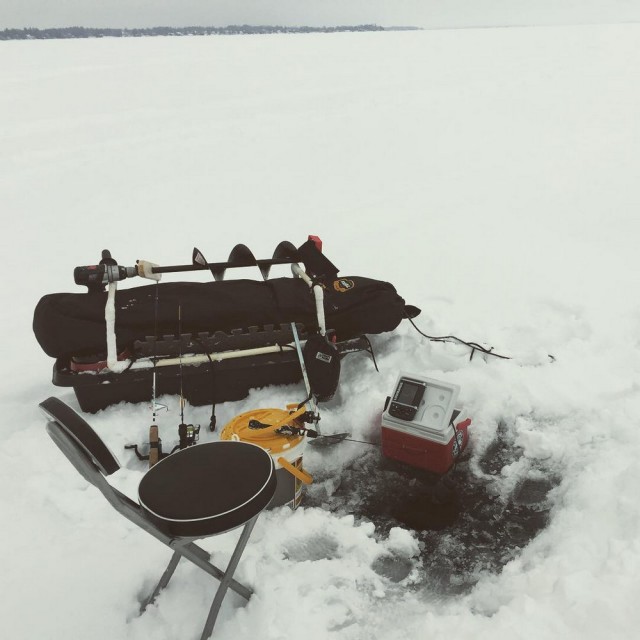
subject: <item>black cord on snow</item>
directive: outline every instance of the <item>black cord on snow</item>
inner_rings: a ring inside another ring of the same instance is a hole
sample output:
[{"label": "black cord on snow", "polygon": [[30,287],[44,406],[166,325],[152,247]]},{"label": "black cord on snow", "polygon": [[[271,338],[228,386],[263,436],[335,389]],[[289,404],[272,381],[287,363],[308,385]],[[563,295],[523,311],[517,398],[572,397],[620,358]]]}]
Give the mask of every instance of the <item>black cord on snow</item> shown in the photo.
[{"label": "black cord on snow", "polygon": [[470,360],[472,359],[475,351],[479,351],[484,354],[507,360],[513,359],[510,357],[493,352],[493,347],[488,348],[488,349],[475,342],[469,342],[452,335],[446,336],[430,336],[421,331],[410,317],[406,316],[409,321],[418,332],[423,336],[432,341],[440,342],[455,341],[465,345],[472,349]]}]

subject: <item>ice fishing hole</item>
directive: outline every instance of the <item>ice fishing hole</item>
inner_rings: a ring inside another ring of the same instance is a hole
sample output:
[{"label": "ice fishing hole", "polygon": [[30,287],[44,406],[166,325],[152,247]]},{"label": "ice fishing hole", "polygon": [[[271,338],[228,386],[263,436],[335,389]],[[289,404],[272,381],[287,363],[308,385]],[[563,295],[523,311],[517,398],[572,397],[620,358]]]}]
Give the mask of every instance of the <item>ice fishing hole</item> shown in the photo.
[{"label": "ice fishing hole", "polygon": [[521,457],[521,452],[510,443],[504,433],[499,432],[498,436],[479,461],[485,477],[473,477],[463,459],[450,476],[452,483],[438,483],[435,477],[419,470],[384,458],[377,449],[368,450],[341,471],[339,477],[332,477],[332,493],[328,494],[321,472],[316,474],[316,482],[309,487],[304,502],[305,506],[320,507],[341,515],[350,514],[375,523],[377,536],[386,537],[393,526],[413,530],[420,544],[421,552],[418,561],[402,561],[392,558],[382,558],[374,563],[374,571],[394,582],[402,581],[417,564],[422,577],[415,585],[427,585],[439,593],[453,595],[469,591],[485,573],[497,573],[548,524],[550,504],[549,493],[559,482],[560,478],[532,461],[532,467],[509,494],[505,495],[493,481],[503,467],[511,464]]}]

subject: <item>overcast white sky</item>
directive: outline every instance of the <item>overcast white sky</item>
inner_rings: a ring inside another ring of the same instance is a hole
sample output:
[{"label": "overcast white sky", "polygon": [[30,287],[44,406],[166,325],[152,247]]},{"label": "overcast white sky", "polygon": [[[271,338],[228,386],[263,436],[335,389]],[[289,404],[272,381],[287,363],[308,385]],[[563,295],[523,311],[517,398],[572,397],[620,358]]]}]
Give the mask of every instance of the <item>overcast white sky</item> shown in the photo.
[{"label": "overcast white sky", "polygon": [[122,27],[210,25],[214,26],[231,24],[328,25],[376,23],[383,26],[410,25],[430,27],[494,25],[640,21],[640,0],[0,0],[0,28],[15,27],[45,27],[68,26]]}]

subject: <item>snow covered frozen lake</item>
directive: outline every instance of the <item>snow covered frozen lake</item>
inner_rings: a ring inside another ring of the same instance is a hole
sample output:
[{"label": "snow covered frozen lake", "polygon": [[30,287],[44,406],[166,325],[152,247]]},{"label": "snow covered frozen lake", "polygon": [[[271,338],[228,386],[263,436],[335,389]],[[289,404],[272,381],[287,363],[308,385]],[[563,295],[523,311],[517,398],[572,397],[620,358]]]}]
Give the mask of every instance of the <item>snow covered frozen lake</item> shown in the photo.
[{"label": "snow covered frozen lake", "polygon": [[[1,544],[0,633],[15,640],[199,638],[214,586],[207,575],[184,562],[156,606],[137,618],[138,599],[158,580],[170,552],[121,517],[80,477],[47,437],[37,403],[54,394],[78,408],[73,392],[51,385],[52,360],[39,350],[31,329],[33,309],[41,295],[74,290],[72,268],[95,262],[106,247],[122,265],[143,258],[163,265],[188,262],[195,244],[212,260],[224,260],[235,243],[244,243],[263,258],[284,238],[300,245],[313,232],[342,273],[390,280],[407,302],[423,309],[416,322],[425,333],[483,341],[514,360],[470,360],[464,347],[425,341],[407,322],[391,334],[373,337],[380,374],[363,354],[346,358],[339,393],[321,412],[325,432],[349,430],[355,439],[376,440],[382,405],[401,369],[460,384],[462,401],[472,417],[470,453],[456,471],[464,507],[455,525],[436,532],[396,520],[387,505],[421,498],[410,473],[385,464],[376,448],[349,443],[305,454],[305,465],[315,477],[305,508],[273,510],[262,515],[236,575],[257,592],[246,607],[233,593],[224,602],[214,637],[224,639],[390,639],[637,638],[640,627],[640,459],[640,278],[636,255],[640,232],[640,25],[332,34],[5,42],[0,45],[0,201],[2,205],[2,315],[4,373],[0,454]],[[122,449],[125,443],[146,440],[150,417],[147,405],[117,405],[87,418],[125,465],[114,481],[133,492],[145,468]],[[301,401],[301,386],[258,389],[246,400],[218,407],[218,424],[249,408]],[[223,565],[238,535],[233,533],[202,542]],[[177,398],[164,397],[171,410],[160,418],[162,437],[170,441],[179,417]],[[187,408],[187,420],[208,424],[209,407]]]}]

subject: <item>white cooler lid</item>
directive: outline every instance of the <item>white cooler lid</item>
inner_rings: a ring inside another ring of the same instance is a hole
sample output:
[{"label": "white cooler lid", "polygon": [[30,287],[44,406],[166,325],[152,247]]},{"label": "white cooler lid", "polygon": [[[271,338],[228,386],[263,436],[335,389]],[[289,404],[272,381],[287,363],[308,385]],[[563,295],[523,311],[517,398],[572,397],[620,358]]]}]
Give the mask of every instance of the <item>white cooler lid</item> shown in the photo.
[{"label": "white cooler lid", "polygon": [[441,433],[447,431],[454,411],[460,390],[459,385],[430,378],[417,374],[402,372],[399,376],[394,387],[394,393],[403,378],[424,385],[425,391],[413,420],[403,420],[388,413],[388,406],[383,415],[383,422],[396,428],[408,427],[432,433],[437,432]]}]

